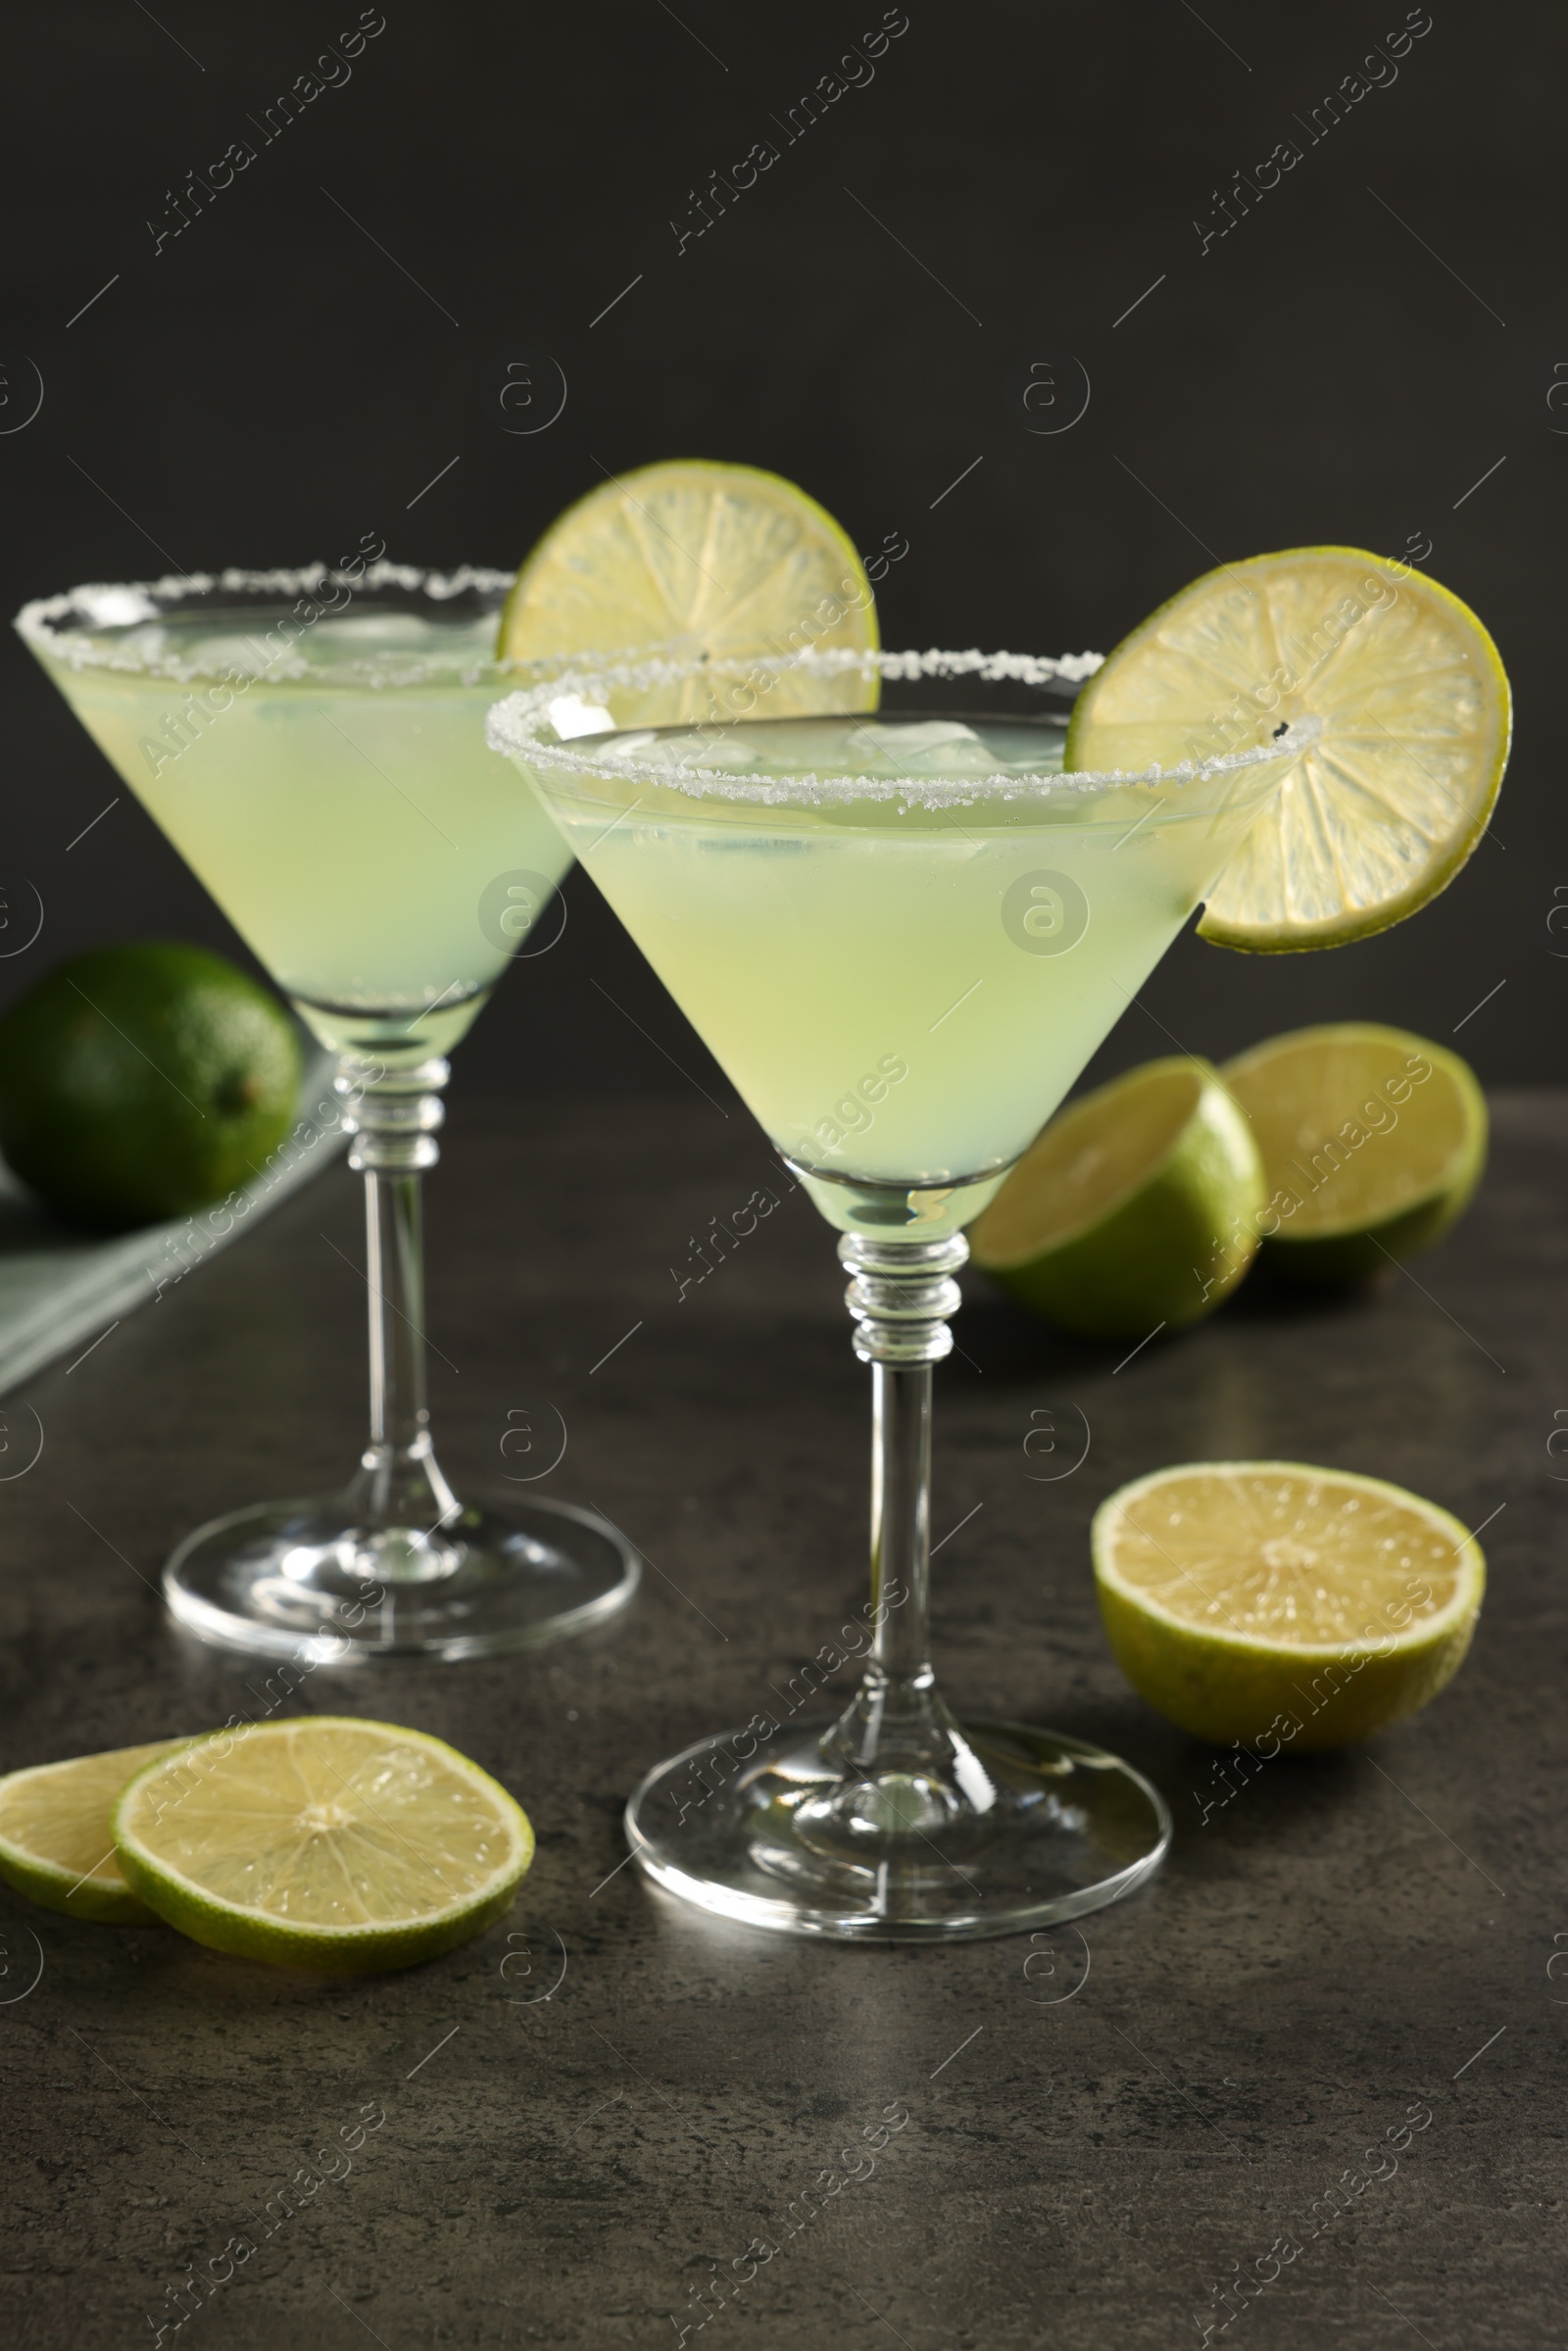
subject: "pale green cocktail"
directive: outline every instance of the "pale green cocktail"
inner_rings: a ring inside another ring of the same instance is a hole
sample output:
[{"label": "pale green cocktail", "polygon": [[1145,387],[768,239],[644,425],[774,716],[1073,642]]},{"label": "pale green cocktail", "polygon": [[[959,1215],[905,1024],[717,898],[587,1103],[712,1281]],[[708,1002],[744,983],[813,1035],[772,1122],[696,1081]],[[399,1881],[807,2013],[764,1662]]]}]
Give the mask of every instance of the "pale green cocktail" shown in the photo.
[{"label": "pale green cocktail", "polygon": [[[335,1084],[355,1168],[366,1176],[371,1427],[358,1472],[340,1493],[232,1511],[186,1536],[165,1565],[169,1606],[191,1629],[229,1647],[319,1665],[396,1652],[459,1657],[530,1646],[581,1628],[624,1603],[640,1573],[631,1545],[598,1514],[537,1493],[545,1447],[481,1502],[455,1494],[433,1453],[426,1400],[420,1175],[437,1161],[448,1051],[469,1026],[510,958],[549,948],[563,915],[551,905],[570,853],[531,789],[484,748],[483,710],[520,671],[490,655],[510,576],[467,568],[446,576],[359,559],[338,570],[242,572],[78,590],[26,607],[17,625],[74,711],[320,1040],[340,1056]],[[532,1451],[499,1445],[524,1398],[494,1401],[500,1459]],[[520,672],[541,683],[550,664]]]},{"label": "pale green cocktail", "polygon": [[81,721],[324,1045],[337,1052],[446,1053],[461,1039],[571,860],[549,815],[485,751],[482,718],[506,674],[490,658],[496,623],[485,596],[467,596],[454,612],[349,608],[285,633],[275,603],[160,611],[155,617],[73,631],[71,659],[49,642],[31,641]]},{"label": "pale green cocktail", "polygon": [[[596,772],[535,770],[566,838],[778,1148],[817,1181],[812,1194],[833,1223],[853,1225],[858,1188],[953,1193],[949,1202],[925,1201],[921,1222],[966,1223],[1050,1115],[1217,876],[1273,781],[1268,766],[1193,781],[1054,791],[1065,721],[832,716],[585,739],[574,748]],[[851,773],[900,798],[819,793],[810,779]],[[757,779],[753,798],[701,786],[711,771]],[[681,768],[685,784],[650,781],[660,768]]]}]

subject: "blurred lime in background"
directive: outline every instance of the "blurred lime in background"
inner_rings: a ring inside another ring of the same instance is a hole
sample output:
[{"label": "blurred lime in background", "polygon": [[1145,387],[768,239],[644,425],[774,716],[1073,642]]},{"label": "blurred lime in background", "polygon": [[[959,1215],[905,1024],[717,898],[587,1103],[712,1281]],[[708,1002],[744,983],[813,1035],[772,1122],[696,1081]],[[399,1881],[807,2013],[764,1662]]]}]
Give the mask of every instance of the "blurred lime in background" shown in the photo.
[{"label": "blurred lime in background", "polygon": [[283,1007],[230,961],[207,950],[175,942],[132,942],[98,949],[60,965],[0,1019],[0,1148],[14,1172],[58,1213],[92,1227],[120,1229],[186,1214],[252,1181],[283,1137],[292,1116],[302,1072],[298,1034]]}]

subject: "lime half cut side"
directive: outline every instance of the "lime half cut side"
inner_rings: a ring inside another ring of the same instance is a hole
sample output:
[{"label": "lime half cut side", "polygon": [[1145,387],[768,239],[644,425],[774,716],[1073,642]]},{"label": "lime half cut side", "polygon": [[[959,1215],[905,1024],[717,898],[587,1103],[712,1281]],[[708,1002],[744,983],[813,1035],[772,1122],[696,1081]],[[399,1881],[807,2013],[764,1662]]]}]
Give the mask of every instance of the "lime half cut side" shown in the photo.
[{"label": "lime half cut side", "polygon": [[1433,1245],[1463,1211],[1480,1182],[1486,1161],[1489,1125],[1485,1099],[1473,1072],[1455,1053],[1413,1034],[1370,1022],[1324,1024],[1266,1040],[1225,1065],[1221,1075],[1250,1125],[1261,1154],[1270,1200],[1263,1219],[1265,1257],[1275,1270],[1303,1283],[1341,1283],[1366,1279]]},{"label": "lime half cut side", "polygon": [[1328,547],[1285,551],[1220,566],[1173,597],[1119,645],[1080,694],[1065,746],[1069,767],[1146,770],[1264,745],[1289,721],[1307,736],[1212,892],[1200,930],[1212,943],[1258,953],[1312,949],[1367,938],[1415,912],[1453,879],[1484,832],[1506,763],[1512,723],[1509,686],[1494,641],[1469,608],[1425,575],[1354,549]]},{"label": "lime half cut side", "polygon": [[1116,1659],[1141,1695],[1183,1729],[1215,1744],[1241,1743],[1270,1755],[1340,1746],[1370,1736],[1427,1703],[1452,1677],[1468,1648],[1485,1587],[1485,1560],[1473,1537],[1453,1515],[1404,1489],[1371,1477],[1288,1461],[1197,1462],[1153,1472],[1109,1495],[1092,1522],[1092,1548],[1101,1610]]},{"label": "lime half cut side", "polygon": [[[779,475],[747,465],[690,460],[657,463],[602,483],[559,517],[522,564],[502,614],[497,641],[498,660],[528,661],[574,654],[664,651],[684,661],[696,654],[726,661],[756,657],[773,665],[805,648],[876,650],[879,640],[873,591],[852,539],[817,502]],[[616,698],[616,718],[621,725],[675,724],[713,714],[760,718],[876,708],[881,681],[851,670],[842,676],[762,676],[753,688],[700,677]]]},{"label": "lime half cut side", "polygon": [[129,1780],[149,1765],[185,1747],[187,1739],[146,1743],[19,1770],[0,1779],[0,1876],[41,1906],[101,1924],[157,1925],[158,1917],[137,1896],[121,1871],[110,1823],[113,1806]]},{"label": "lime half cut side", "polygon": [[308,1717],[220,1734],[142,1770],[122,1794],[112,1823],[123,1874],[150,1908],[196,1941],[239,1955],[332,1973],[374,1973],[419,1963],[469,1938],[508,1909],[532,1857],[534,1837],[527,1816],[504,1788],[467,1758],[429,1735],[358,1718]]},{"label": "lime half cut side", "polygon": [[1239,1282],[1257,1248],[1256,1227],[1264,1197],[1261,1161],[1248,1124],[1210,1065],[1186,1055],[1150,1062],[1068,1105],[1044,1130],[970,1230],[972,1259],[992,1278],[1049,1320],[1089,1337],[1145,1339],[1160,1326],[1179,1327],[1211,1312]]}]

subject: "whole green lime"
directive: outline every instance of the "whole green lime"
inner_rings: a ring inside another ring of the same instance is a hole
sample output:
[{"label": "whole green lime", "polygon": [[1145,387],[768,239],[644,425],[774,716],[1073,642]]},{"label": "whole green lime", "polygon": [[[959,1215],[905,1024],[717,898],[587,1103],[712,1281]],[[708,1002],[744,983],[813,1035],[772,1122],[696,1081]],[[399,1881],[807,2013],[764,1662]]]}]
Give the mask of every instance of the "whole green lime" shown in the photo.
[{"label": "whole green lime", "polygon": [[251,1181],[283,1137],[292,1116],[302,1069],[296,1031],[281,1005],[226,958],[181,942],[136,942],[104,947],[60,965],[0,1019],[0,1150],[16,1174],[59,1213],[95,1227],[118,1229],[190,1213]]}]

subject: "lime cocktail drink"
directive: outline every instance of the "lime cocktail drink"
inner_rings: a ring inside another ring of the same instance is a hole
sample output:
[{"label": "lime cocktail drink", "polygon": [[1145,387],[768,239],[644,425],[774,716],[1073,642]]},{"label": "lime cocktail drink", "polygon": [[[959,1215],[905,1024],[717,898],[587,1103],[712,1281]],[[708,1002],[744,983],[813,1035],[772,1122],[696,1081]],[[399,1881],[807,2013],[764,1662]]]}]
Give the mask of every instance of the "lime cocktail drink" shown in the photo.
[{"label": "lime cocktail drink", "polygon": [[[443,606],[418,578],[428,611],[409,610],[409,595],[338,591],[344,609],[331,612],[332,589],[293,602],[323,616],[296,621],[293,607],[197,597],[89,633],[100,659],[76,661],[30,637],[77,716],[324,1045],[420,1057],[449,1051],[466,1032],[509,959],[530,908],[519,896],[500,906],[514,936],[482,922],[484,894],[496,877],[524,868],[547,895],[570,864],[569,853],[536,798],[507,787],[482,742],[482,719],[502,674],[490,658],[501,574],[458,575]],[[131,613],[143,590],[97,591],[88,612]]]},{"label": "lime cocktail drink", "polygon": [[347,564],[80,589],[26,607],[17,625],[71,707],[322,1044],[340,1056],[336,1086],[355,1168],[367,1176],[372,1427],[359,1473],[340,1494],[234,1511],[184,1540],[165,1569],[165,1591],[173,1612],[204,1637],[255,1652],[329,1660],[394,1653],[465,1655],[536,1643],[591,1622],[630,1595],[638,1566],[625,1541],[595,1514],[540,1497],[463,1503],[431,1450],[425,1392],[420,1174],[437,1161],[447,1053],[470,1025],[508,962],[553,937],[552,897],[571,855],[533,792],[484,749],[482,713],[518,671],[490,658],[509,574],[466,569],[446,576],[363,559]]},{"label": "lime cocktail drink", "polygon": [[[1183,925],[1249,821],[1264,777],[1152,793],[1148,787],[1004,796],[1010,786],[1060,771],[1063,721],[833,716],[711,730],[668,728],[580,747],[605,759],[593,789],[549,787],[564,834],[780,1151],[846,1199],[816,1194],[833,1222],[853,1222],[850,1199],[861,1186],[955,1193],[940,1221],[965,1221],[1034,1137]],[[623,765],[744,772],[780,794],[769,801],[615,778]],[[815,796],[814,779],[850,771],[899,796],[855,801]]]},{"label": "lime cocktail drink", "polygon": [[489,738],[536,783],[575,852],[841,1238],[858,1353],[873,1370],[872,1613],[876,1650],[858,1694],[835,1723],[789,1729],[765,1713],[655,1768],[627,1807],[632,1851],[654,1879],[705,1907],[762,1926],[832,1936],[918,1940],[999,1934],[1080,1914],[1128,1890],[1162,1857],[1171,1825],[1161,1798],[1139,1775],[1099,1749],[1019,1724],[958,1724],[935,1690],[927,1633],[931,1365],[949,1351],[965,1224],[991,1197],[1246,836],[1293,753],[1287,742],[1146,775],[1062,773],[1063,717],[1019,715],[1020,689],[1053,688],[1096,665],[1029,657],[801,655],[788,669],[823,678],[963,679],[968,710],[767,720],[768,664],[621,664],[569,680],[574,701],[612,715],[660,681],[708,684],[709,721],[562,740],[550,719],[551,688],[516,694],[491,713]]}]

